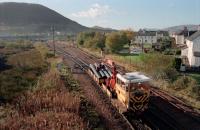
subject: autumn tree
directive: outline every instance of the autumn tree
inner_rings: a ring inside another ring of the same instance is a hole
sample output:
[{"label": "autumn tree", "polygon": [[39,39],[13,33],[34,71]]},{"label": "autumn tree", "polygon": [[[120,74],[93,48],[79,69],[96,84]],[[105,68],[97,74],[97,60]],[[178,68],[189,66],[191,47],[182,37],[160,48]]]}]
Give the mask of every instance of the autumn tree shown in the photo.
[{"label": "autumn tree", "polygon": [[89,39],[94,37],[95,33],[96,32],[83,32],[79,33],[77,37],[77,41],[79,45],[83,45],[84,47],[84,43]]},{"label": "autumn tree", "polygon": [[79,45],[89,48],[99,49],[103,49],[105,46],[105,35],[103,33],[97,32],[83,32],[79,34],[77,38],[77,41]]},{"label": "autumn tree", "polygon": [[106,38],[105,35],[99,32],[96,32],[94,37],[93,40],[95,43],[95,48],[103,50],[103,49],[105,46],[105,42]]},{"label": "autumn tree", "polygon": [[127,44],[128,40],[127,35],[123,32],[113,32],[109,34],[108,34],[106,38],[106,46],[111,52],[115,52],[115,53],[121,50],[122,50],[124,45]]},{"label": "autumn tree", "polygon": [[122,30],[121,32],[126,34],[128,41],[128,45],[130,46],[132,40],[134,40],[135,33],[134,32],[132,29],[128,29],[126,30]]}]

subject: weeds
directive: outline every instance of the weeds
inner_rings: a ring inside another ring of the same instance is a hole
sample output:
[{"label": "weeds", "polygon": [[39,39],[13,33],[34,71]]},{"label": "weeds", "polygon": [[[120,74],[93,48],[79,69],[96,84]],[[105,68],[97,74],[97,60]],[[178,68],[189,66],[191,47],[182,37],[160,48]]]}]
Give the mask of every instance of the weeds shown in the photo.
[{"label": "weeds", "polygon": [[15,112],[10,114],[10,115],[6,120],[4,124],[0,124],[0,128],[3,130],[4,129],[39,129],[43,130],[52,129],[64,129],[66,130],[77,129],[77,130],[86,128],[84,124],[82,119],[78,116],[80,107],[80,98],[66,91],[63,81],[61,80],[60,79],[59,75],[54,71],[50,71],[46,74],[44,74],[38,82],[37,86],[31,91],[29,91],[20,96],[13,101],[11,105],[12,105]]}]

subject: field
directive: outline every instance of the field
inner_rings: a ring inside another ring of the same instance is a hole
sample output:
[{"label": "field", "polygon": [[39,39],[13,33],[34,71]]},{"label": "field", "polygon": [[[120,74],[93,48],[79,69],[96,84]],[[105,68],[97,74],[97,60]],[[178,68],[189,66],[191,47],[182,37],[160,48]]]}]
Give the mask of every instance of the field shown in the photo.
[{"label": "field", "polygon": [[141,62],[141,55],[136,55],[122,54],[117,54],[119,55],[116,54],[114,55],[107,55],[107,57],[109,57],[113,59],[117,59],[115,60],[125,63],[132,64],[136,64]]},{"label": "field", "polygon": [[[87,101],[84,95],[80,89],[79,83],[75,80],[74,80],[72,75],[68,69],[68,67],[63,64],[64,72],[60,72],[56,65],[63,63],[62,58],[58,56],[54,57],[45,44],[39,43],[34,44],[34,46],[28,47],[20,47],[26,43],[20,44],[17,48],[14,42],[12,46],[9,42],[9,46],[5,43],[5,47],[0,50],[2,55],[1,59],[0,84],[0,130],[9,129],[36,129],[40,130],[57,129],[62,129],[69,130],[74,129],[78,130],[87,129],[104,129],[104,124],[103,124],[99,115],[94,109],[94,107],[91,103]],[[2,65],[8,65],[12,67],[6,68]]]}]

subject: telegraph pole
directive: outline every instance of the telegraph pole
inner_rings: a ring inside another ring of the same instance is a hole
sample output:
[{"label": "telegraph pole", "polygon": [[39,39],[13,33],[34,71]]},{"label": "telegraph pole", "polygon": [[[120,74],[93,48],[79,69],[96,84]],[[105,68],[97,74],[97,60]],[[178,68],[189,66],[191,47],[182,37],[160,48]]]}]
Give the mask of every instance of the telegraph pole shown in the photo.
[{"label": "telegraph pole", "polygon": [[143,35],[142,37],[142,54],[144,51],[144,46],[143,39]]}]

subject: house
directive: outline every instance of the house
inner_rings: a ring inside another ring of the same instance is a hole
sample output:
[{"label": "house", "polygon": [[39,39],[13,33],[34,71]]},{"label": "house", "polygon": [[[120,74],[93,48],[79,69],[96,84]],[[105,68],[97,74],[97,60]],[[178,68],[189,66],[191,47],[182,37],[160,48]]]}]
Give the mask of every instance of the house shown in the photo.
[{"label": "house", "polygon": [[180,46],[184,44],[185,44],[185,42],[186,38],[190,37],[192,35],[196,32],[198,31],[190,31],[186,28],[188,27],[183,27],[185,28],[181,31],[176,33],[173,33],[171,37],[175,38],[175,41],[178,46]]},{"label": "house", "polygon": [[200,67],[200,28],[199,30],[189,37],[188,36],[185,40],[185,47],[183,47],[181,53],[181,57],[183,58],[183,62],[186,62],[183,64],[187,64],[188,63],[190,67]]},{"label": "house", "polygon": [[135,40],[134,43],[139,44],[148,44],[153,45],[159,42],[158,41],[158,40],[164,38],[168,37],[168,35],[169,37],[168,32],[164,31],[149,31],[140,29],[136,34]]}]

